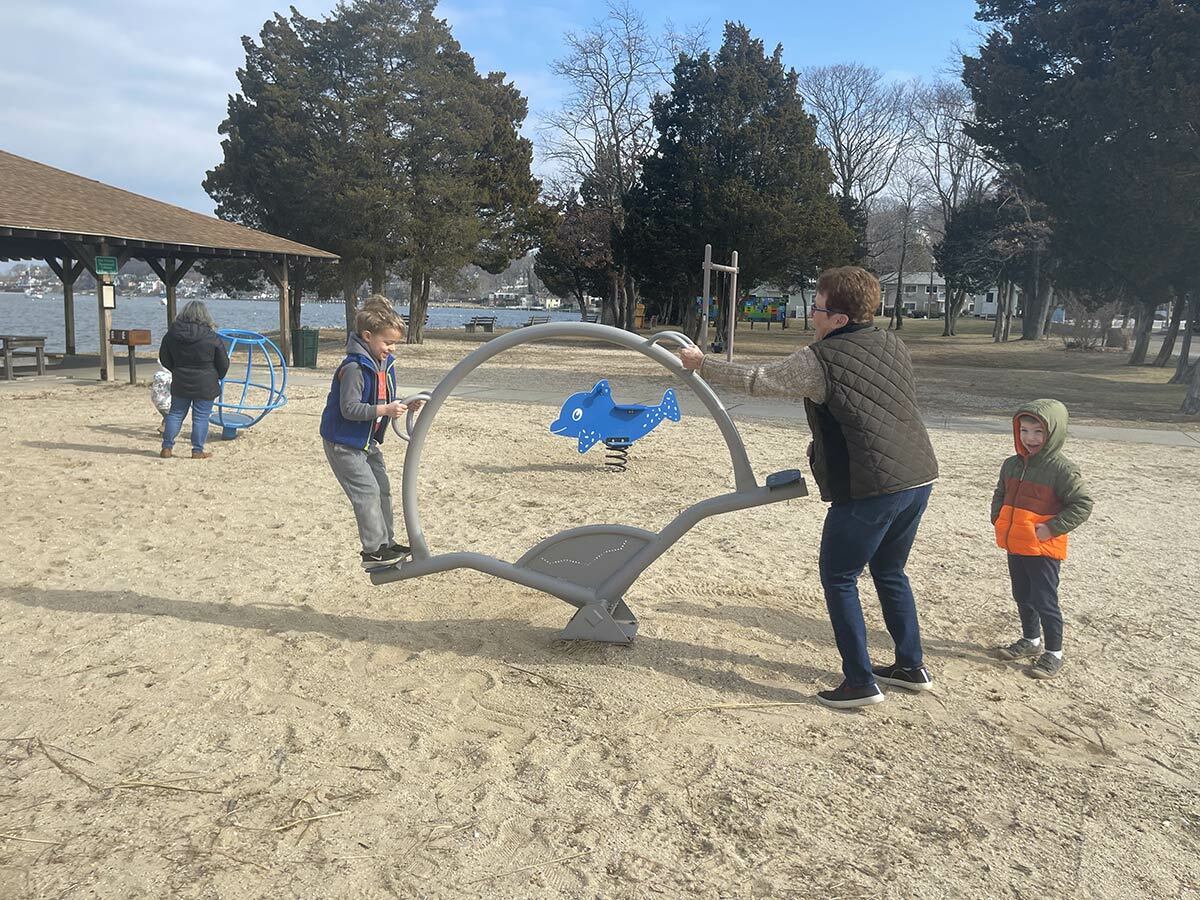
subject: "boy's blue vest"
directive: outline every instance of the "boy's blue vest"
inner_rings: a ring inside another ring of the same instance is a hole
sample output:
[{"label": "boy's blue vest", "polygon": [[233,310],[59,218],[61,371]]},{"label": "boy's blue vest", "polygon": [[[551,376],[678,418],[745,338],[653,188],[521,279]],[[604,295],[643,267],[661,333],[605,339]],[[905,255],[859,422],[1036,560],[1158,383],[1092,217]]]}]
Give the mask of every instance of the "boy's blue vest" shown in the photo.
[{"label": "boy's blue vest", "polygon": [[360,421],[347,420],[342,414],[340,407],[340,375],[345,367],[358,364],[362,372],[363,380],[362,402],[369,404],[385,404],[397,399],[395,360],[390,354],[382,365],[386,373],[387,397],[378,397],[378,368],[374,362],[363,354],[351,353],[344,359],[334,374],[320,426],[320,434],[325,440],[363,450],[368,449],[371,441],[382,442],[387,432],[389,419]]}]

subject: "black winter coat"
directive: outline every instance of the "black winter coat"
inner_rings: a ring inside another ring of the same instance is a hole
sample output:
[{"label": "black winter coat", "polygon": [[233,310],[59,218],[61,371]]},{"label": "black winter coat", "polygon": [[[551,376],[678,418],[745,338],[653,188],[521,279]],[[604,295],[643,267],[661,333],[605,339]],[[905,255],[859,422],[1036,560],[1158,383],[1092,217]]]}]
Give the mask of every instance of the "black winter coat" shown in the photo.
[{"label": "black winter coat", "polygon": [[215,399],[220,393],[219,381],[225,376],[230,364],[224,343],[214,330],[204,325],[176,321],[171,325],[160,346],[159,357],[162,365],[172,373],[171,395],[175,397],[205,400]]}]

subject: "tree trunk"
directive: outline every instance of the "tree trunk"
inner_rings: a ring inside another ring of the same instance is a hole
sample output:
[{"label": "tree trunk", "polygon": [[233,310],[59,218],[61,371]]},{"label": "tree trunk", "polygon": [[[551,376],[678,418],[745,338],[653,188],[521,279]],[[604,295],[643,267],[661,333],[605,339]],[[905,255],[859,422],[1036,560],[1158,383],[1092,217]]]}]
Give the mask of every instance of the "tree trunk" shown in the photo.
[{"label": "tree trunk", "polygon": [[1041,321],[1041,309],[1040,305],[1041,293],[1040,275],[1041,263],[1041,253],[1034,252],[1032,271],[1029,282],[1024,285],[1023,295],[1024,299],[1022,319],[1022,340],[1037,340],[1040,336],[1038,331]]},{"label": "tree trunk", "polygon": [[1153,364],[1156,367],[1165,367],[1172,355],[1183,316],[1185,304],[1185,296],[1181,293],[1177,293],[1172,309],[1170,321],[1166,332],[1163,337],[1162,346]]},{"label": "tree trunk", "polygon": [[1181,408],[1182,413],[1193,415],[1200,414],[1200,362],[1192,363],[1188,390]]},{"label": "tree trunk", "polygon": [[356,299],[357,285],[352,271],[353,262],[344,258],[340,264],[342,271],[342,283],[345,308],[347,339],[354,331],[354,323],[356,311]]},{"label": "tree trunk", "polygon": [[376,257],[371,260],[371,290],[372,294],[382,294],[385,286],[385,262],[382,257]]},{"label": "tree trunk", "polygon": [[1002,281],[997,284],[995,319],[993,327],[992,338],[993,343],[1000,342],[1003,326],[1003,318],[1002,314],[1007,296],[1007,283]]},{"label": "tree trunk", "polygon": [[1027,293],[1022,324],[1022,340],[1040,340],[1044,336],[1046,313],[1046,308],[1052,294],[1052,285],[1048,279],[1039,274],[1038,278],[1034,282],[1037,286],[1035,293]]},{"label": "tree trunk", "polygon": [[950,297],[949,286],[947,286],[947,300],[944,314],[945,318],[943,336],[955,336],[957,322],[965,303],[966,293],[966,288],[955,289],[953,301]]},{"label": "tree trunk", "polygon": [[622,291],[624,298],[624,330],[634,332],[634,323],[637,301],[637,290],[633,279],[627,273],[622,276]]},{"label": "tree trunk", "polygon": [[419,339],[416,334],[416,330],[413,325],[420,301],[422,278],[422,273],[414,265],[410,277],[409,304],[409,324],[405,336],[405,342],[409,344],[418,343]]},{"label": "tree trunk", "polygon": [[1046,297],[1043,303],[1043,316],[1041,338],[1045,339],[1050,337],[1050,326],[1056,304],[1055,290],[1053,284],[1048,282],[1047,285]]},{"label": "tree trunk", "polygon": [[1154,314],[1158,304],[1152,301],[1141,306],[1137,314],[1137,325],[1135,333],[1135,341],[1129,365],[1141,365],[1145,363],[1154,319]]},{"label": "tree trunk", "polygon": [[1187,383],[1187,377],[1189,373],[1189,362],[1192,336],[1200,319],[1200,292],[1195,292],[1191,297],[1188,307],[1188,316],[1179,358],[1175,373],[1169,383],[1177,384]]},{"label": "tree trunk", "polygon": [[1012,318],[1015,311],[1017,286],[1015,282],[1009,282],[1007,286],[1007,296],[1005,301],[1004,314],[1004,322],[1001,337],[1001,342],[1008,342],[1010,339]]}]

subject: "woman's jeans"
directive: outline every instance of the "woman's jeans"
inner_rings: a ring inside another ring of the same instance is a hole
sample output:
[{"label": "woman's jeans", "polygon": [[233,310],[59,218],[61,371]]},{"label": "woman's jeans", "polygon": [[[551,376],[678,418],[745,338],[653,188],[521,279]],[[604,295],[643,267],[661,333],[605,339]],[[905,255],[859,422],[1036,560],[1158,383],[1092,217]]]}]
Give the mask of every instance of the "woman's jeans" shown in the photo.
[{"label": "woman's jeans", "polygon": [[209,422],[214,400],[191,399],[172,395],[170,411],[166,414],[162,445],[163,449],[172,449],[182,427],[183,421],[190,408],[192,415],[191,442],[193,451],[203,451],[209,428]]},{"label": "woman's jeans", "polygon": [[895,644],[895,663],[903,668],[915,668],[924,664],[915,600],[904,569],[933,487],[923,486],[891,494],[838,503],[829,507],[822,535],[819,564],[821,580],[838,650],[842,658],[844,678],[849,686],[864,687],[874,683],[857,583],[864,567],[869,566],[882,609],[884,623]]}]

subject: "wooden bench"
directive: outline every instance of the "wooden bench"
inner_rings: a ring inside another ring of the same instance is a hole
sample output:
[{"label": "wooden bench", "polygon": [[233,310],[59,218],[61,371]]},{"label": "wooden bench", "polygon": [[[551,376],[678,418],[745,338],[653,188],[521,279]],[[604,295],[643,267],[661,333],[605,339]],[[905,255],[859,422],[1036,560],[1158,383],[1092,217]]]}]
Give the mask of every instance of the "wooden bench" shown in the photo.
[{"label": "wooden bench", "polygon": [[497,316],[474,316],[464,326],[468,333],[473,333],[478,328],[487,333],[493,333],[495,324],[497,320]]},{"label": "wooden bench", "polygon": [[[400,317],[404,325],[406,333],[410,324],[410,315],[406,314],[401,314]],[[428,326],[429,319],[428,315],[426,315],[423,322],[423,326]]]},{"label": "wooden bench", "polygon": [[581,320],[586,323],[599,323],[599,313],[584,313]]},{"label": "wooden bench", "polygon": [[[38,375],[45,375],[45,336],[0,335],[0,348],[2,352],[6,376],[6,380],[14,380],[14,357],[32,355],[36,357],[36,369]],[[13,353],[23,348],[29,348],[34,352]]]},{"label": "wooden bench", "polygon": [[550,315],[532,315],[522,327],[528,327],[541,324],[548,324],[550,321]]}]

